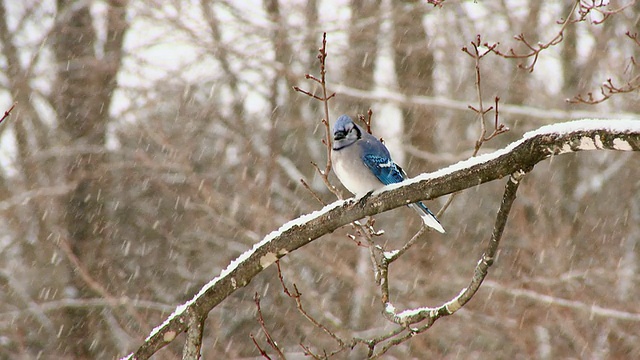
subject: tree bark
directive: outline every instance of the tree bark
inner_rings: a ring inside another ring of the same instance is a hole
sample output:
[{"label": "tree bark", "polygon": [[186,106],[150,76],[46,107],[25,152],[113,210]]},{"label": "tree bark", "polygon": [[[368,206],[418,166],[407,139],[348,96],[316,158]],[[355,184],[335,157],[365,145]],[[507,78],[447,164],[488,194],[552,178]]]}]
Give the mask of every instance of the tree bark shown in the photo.
[{"label": "tree bark", "polygon": [[[412,0],[392,1],[393,12],[394,65],[399,89],[401,93],[422,96],[433,96],[433,73],[435,65],[434,58],[429,45],[429,40],[423,24],[424,17],[426,13],[425,8],[421,6],[419,1]],[[402,107],[403,119],[408,140],[412,145],[425,151],[432,152],[436,150],[434,140],[437,129],[437,123],[431,108],[414,106],[416,107]],[[431,169],[433,164],[429,164],[419,159],[412,159],[412,165],[419,169]]]},{"label": "tree bark", "polygon": [[[108,111],[116,84],[116,76],[121,65],[124,34],[127,28],[125,16],[127,2],[123,0],[113,0],[108,3],[107,30],[103,58],[99,57],[95,49],[97,38],[89,3],[78,6],[75,1],[59,0],[57,4],[58,8],[57,27],[53,34],[53,50],[58,69],[54,102],[61,128],[72,144],[104,147],[106,139],[106,129],[109,118]],[[76,184],[75,190],[70,193],[66,201],[66,237],[72,252],[97,282],[106,282],[109,278],[103,261],[109,237],[108,220],[105,212],[108,184],[104,174],[105,154],[79,154],[67,164],[67,181]],[[104,346],[111,347],[103,331],[103,324],[99,312],[82,309],[68,309],[65,329],[68,347],[67,355],[80,359],[96,358]],[[77,269],[72,269],[72,285],[77,291],[77,297],[88,297],[95,294],[95,290],[77,275]]]},{"label": "tree bark", "polygon": [[[350,2],[351,18],[348,29],[348,37],[349,49],[346,68],[348,70],[343,77],[343,82],[358,89],[370,90],[374,84],[374,78],[375,62],[378,55],[378,41],[380,25],[379,16],[381,0],[353,0]],[[344,105],[346,109],[344,111],[355,115],[356,113],[365,114],[370,103],[357,100],[348,100]]]}]

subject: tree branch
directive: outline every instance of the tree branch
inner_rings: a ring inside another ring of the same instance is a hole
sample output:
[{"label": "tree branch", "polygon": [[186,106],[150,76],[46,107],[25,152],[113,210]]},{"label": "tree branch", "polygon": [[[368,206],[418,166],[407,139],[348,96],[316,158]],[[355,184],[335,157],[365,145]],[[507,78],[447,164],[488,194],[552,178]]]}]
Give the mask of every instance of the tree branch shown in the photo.
[{"label": "tree branch", "polygon": [[595,304],[562,298],[540,293],[533,290],[512,288],[490,280],[484,281],[484,286],[492,290],[510,295],[519,300],[539,302],[541,304],[567,308],[572,310],[579,311],[589,314],[589,318],[600,317],[610,319],[614,319],[633,322],[640,322],[640,314],[632,312],[623,311],[612,308],[599,306]]},{"label": "tree branch", "polygon": [[200,359],[200,355],[201,351],[203,334],[204,330],[204,323],[208,314],[207,312],[202,316],[198,316],[194,313],[188,318],[188,323],[187,338],[183,350],[183,360],[195,360]]},{"label": "tree branch", "polygon": [[[415,96],[405,95],[398,92],[382,89],[377,89],[374,91],[362,90],[342,85],[336,86],[336,91],[342,98],[364,100],[371,102],[387,102],[402,107],[412,107],[417,106],[466,112],[470,109],[467,101],[452,100],[443,96]],[[581,110],[568,110],[501,103],[500,110],[501,115],[515,116],[536,119],[547,124],[550,121],[564,121],[565,119],[580,118],[615,119],[637,119],[637,114],[629,112],[605,112]],[[459,121],[463,121],[461,116]]]},{"label": "tree branch", "polygon": [[433,173],[426,174],[384,188],[358,204],[352,199],[336,201],[315,212],[300,217],[285,224],[267,236],[250,250],[236,258],[222,273],[207,284],[188,302],[179,306],[161,325],[154,329],[137,351],[127,357],[134,359],[146,359],[175,339],[178,334],[187,330],[190,317],[194,314],[203,318],[211,310],[239,288],[245,286],[259,273],[280,258],[320,237],[356,220],[418,201],[431,199],[505,177],[517,172],[529,172],[539,162],[559,154],[588,150],[599,150],[640,151],[640,120],[613,120],[607,121],[582,120],[547,126],[526,134],[522,139],[496,152],[469,159]]},{"label": "tree branch", "polygon": [[10,115],[11,111],[15,108],[16,104],[15,102],[9,109],[4,112],[4,114],[0,119],[0,123],[1,123]]},{"label": "tree branch", "polygon": [[[464,288],[457,296],[439,307],[433,308],[426,307],[415,309],[406,310],[398,313],[389,300],[388,291],[386,287],[386,297],[383,291],[384,314],[389,320],[400,325],[407,326],[427,319],[428,323],[424,326],[420,328],[419,332],[425,331],[438,319],[445,316],[451,315],[464,306],[476,293],[488,273],[489,267],[493,264],[512,204],[516,197],[516,192],[521,181],[524,176],[524,172],[515,172],[506,184],[502,202],[497,215],[491,238],[487,247],[476,267],[472,278],[468,287]],[[383,263],[385,276],[388,273],[387,268],[391,261],[397,259],[397,257],[387,257]],[[383,281],[387,282],[386,276]]]}]

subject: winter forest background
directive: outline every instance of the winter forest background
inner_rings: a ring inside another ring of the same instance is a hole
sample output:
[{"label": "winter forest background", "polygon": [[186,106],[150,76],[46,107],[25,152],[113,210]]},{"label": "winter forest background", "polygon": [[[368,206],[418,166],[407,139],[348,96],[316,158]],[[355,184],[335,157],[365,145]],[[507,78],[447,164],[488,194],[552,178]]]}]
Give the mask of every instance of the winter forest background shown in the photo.
[{"label": "winter forest background", "polygon": [[[500,121],[511,129],[482,145],[480,154],[500,148],[542,125],[582,118],[621,119],[640,118],[639,63],[640,1],[540,1],[534,0],[440,1],[441,7],[422,1],[352,0],[266,1],[2,0],[0,4],[0,112],[16,106],[0,128],[0,358],[92,359],[121,357],[136,349],[155,326],[238,256],[279,225],[322,206],[299,180],[304,179],[324,203],[335,200],[310,162],[326,163],[322,103],[292,89],[296,85],[318,94],[319,88],[303,76],[319,73],[317,56],[323,32],[327,32],[327,90],[338,93],[330,102],[331,121],[344,112],[354,117],[373,109],[373,133],[384,138],[395,158],[412,175],[435,170],[472,156],[480,131],[477,112],[479,90],[486,110],[499,96]],[[458,313],[437,322],[430,330],[388,350],[389,358],[640,358],[640,157],[635,153],[597,151],[563,155],[541,163],[524,180],[509,219],[497,261],[476,297]],[[357,232],[347,225],[285,257],[280,263],[284,280],[299,288],[306,311],[342,337],[369,337],[392,326],[382,315],[367,248],[346,236]],[[439,304],[453,297],[467,284],[493,225],[504,182],[496,181],[459,193],[441,218],[447,234],[430,233],[393,265],[394,302],[402,307]],[[304,319],[293,300],[284,294],[274,265],[213,310],[206,321],[202,351],[205,359],[261,357],[249,334],[270,353],[256,315],[255,293],[259,294],[266,329],[288,356],[302,356],[301,343],[320,353],[336,348],[336,341]],[[377,215],[376,227],[386,232],[374,241],[398,247],[416,232],[421,221],[411,210],[403,208]],[[550,45],[533,57],[512,59],[492,52],[478,60],[481,83],[477,87],[476,61],[460,48],[472,49],[478,35],[504,55],[531,53],[527,46]],[[161,360],[181,357],[181,340],[154,355]],[[336,357],[363,358],[367,352],[361,345]],[[615,88],[603,97],[599,89],[609,78]],[[447,201],[445,197],[427,203],[435,212]]]}]

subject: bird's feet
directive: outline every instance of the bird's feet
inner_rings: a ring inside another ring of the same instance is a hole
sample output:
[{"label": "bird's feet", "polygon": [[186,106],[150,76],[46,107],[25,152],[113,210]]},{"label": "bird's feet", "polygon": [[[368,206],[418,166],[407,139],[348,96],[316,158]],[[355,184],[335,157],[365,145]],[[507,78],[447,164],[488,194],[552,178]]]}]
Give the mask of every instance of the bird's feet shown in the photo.
[{"label": "bird's feet", "polygon": [[366,193],[366,194],[359,199],[358,200],[357,204],[362,208],[364,208],[366,201],[373,193],[374,192],[373,190]]}]

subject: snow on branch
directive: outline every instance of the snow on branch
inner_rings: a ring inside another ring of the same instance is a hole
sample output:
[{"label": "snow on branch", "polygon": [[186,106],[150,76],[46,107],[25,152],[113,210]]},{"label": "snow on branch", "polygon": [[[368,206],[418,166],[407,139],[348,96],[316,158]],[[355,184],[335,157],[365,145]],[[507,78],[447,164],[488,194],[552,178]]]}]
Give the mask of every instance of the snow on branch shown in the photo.
[{"label": "snow on branch", "polygon": [[238,289],[245,286],[259,273],[280,258],[320,237],[356,220],[418,201],[436,198],[518,173],[529,173],[537,163],[553,156],[575,151],[599,150],[640,151],[640,119],[634,120],[582,120],[550,125],[525,134],[522,139],[498,151],[463,161],[433,173],[424,174],[401,183],[388,186],[359,202],[352,199],[336,201],[315,212],[300,217],[285,224],[231,262],[229,266],[207,284],[188,302],[179,306],[162,324],[155,328],[136,352],[125,357],[131,359],[146,359],[175,339],[179,334],[188,330],[190,324],[198,323],[194,319],[204,319],[211,310]]}]

